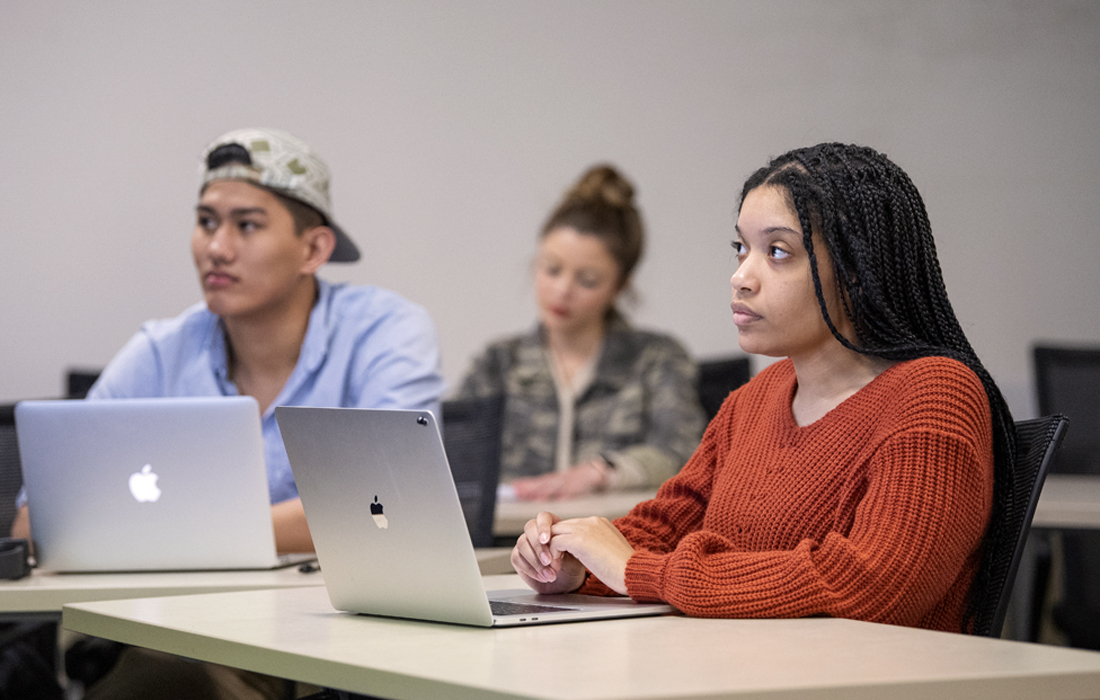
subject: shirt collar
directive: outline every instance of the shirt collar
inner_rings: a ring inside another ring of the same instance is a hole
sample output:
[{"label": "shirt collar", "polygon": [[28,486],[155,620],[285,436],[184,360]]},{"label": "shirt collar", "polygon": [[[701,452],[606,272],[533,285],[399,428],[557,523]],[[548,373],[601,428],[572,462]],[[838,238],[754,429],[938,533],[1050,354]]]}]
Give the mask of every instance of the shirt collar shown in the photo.
[{"label": "shirt collar", "polygon": [[[613,389],[624,385],[629,381],[633,370],[632,363],[635,352],[631,342],[631,327],[622,315],[616,312],[609,320],[590,387],[597,385],[609,386]],[[523,337],[518,345],[515,378],[525,384],[539,380],[549,381],[552,373],[545,349],[545,329],[539,324],[533,332]]]},{"label": "shirt collar", "polygon": [[300,368],[311,372],[323,363],[327,354],[332,321],[331,316],[331,303],[334,291],[334,285],[317,277],[318,295],[310,315],[308,327],[302,346],[298,364]]}]

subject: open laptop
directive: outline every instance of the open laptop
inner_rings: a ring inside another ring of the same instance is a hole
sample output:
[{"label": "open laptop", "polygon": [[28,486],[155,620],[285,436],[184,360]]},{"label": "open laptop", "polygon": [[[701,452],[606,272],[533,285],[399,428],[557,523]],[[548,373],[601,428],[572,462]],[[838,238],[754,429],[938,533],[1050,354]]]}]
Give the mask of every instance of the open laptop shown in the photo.
[{"label": "open laptop", "polygon": [[23,401],[15,406],[16,426],[38,567],[59,572],[251,569],[276,568],[314,557],[307,555],[280,558],[276,555],[258,406],[251,397]]},{"label": "open laptop", "polygon": [[669,605],[636,603],[628,598],[573,595],[539,596],[529,589],[486,592],[446,457],[437,420],[430,411],[382,409],[341,409],[277,407],[275,413],[300,493],[331,603],[338,610],[359,613],[491,627],[671,613]]}]

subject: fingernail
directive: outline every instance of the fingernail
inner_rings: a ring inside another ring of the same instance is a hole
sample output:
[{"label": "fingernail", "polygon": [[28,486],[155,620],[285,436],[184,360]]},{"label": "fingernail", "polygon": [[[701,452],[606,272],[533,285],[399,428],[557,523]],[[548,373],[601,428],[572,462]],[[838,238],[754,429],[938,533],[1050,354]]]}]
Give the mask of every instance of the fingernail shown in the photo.
[{"label": "fingernail", "polygon": [[549,533],[540,533],[539,539],[542,544],[544,544],[548,543],[549,539]]},{"label": "fingernail", "polygon": [[542,551],[539,555],[540,560],[544,566],[549,566],[551,562],[551,559],[548,553]]}]

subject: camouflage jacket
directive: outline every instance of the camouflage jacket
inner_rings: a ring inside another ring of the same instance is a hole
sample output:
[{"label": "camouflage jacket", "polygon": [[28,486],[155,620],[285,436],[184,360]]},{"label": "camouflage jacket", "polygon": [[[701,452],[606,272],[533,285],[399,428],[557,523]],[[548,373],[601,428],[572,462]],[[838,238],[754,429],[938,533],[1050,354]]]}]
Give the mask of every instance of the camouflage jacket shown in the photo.
[{"label": "camouflage jacket", "polygon": [[[633,329],[619,317],[609,327],[591,384],[576,398],[572,464],[604,453],[624,455],[642,468],[643,485],[655,487],[678,472],[700,442],[705,420],[696,389],[697,366],[680,344],[667,335]],[[554,471],[559,419],[558,394],[544,348],[540,329],[495,343],[476,358],[459,391],[459,397],[505,395],[501,474],[502,481]]]}]

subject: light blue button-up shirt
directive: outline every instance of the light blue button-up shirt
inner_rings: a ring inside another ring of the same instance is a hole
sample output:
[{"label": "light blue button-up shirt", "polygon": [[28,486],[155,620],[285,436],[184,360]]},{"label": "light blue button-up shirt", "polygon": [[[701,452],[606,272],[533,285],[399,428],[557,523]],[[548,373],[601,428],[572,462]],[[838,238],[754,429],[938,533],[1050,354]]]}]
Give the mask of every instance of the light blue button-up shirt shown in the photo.
[{"label": "light blue button-up shirt", "polygon": [[[439,415],[439,402],[444,390],[435,328],[426,310],[395,293],[381,288],[331,284],[319,279],[319,297],[311,313],[298,362],[278,397],[261,417],[271,503],[296,498],[298,494],[274,413],[275,405],[428,409]],[[238,395],[237,389],[228,376],[225,336],[219,319],[200,302],[175,318],[146,322],[115,357],[89,392],[88,399]]]}]

